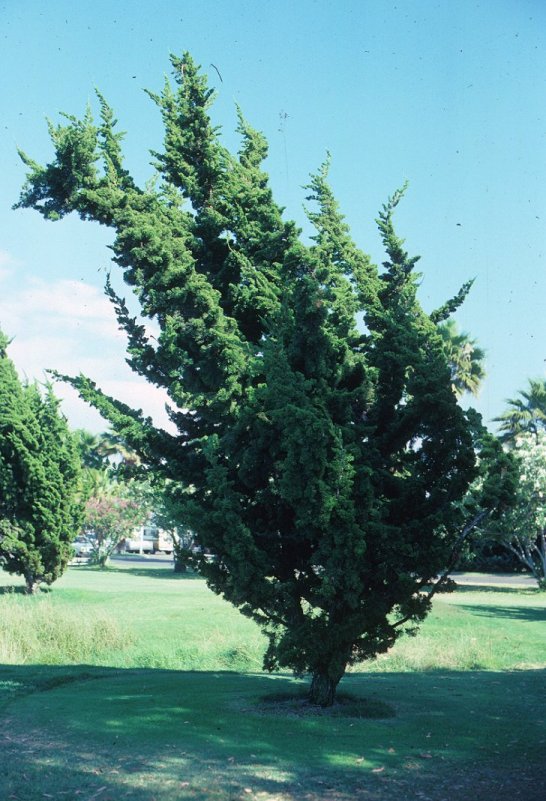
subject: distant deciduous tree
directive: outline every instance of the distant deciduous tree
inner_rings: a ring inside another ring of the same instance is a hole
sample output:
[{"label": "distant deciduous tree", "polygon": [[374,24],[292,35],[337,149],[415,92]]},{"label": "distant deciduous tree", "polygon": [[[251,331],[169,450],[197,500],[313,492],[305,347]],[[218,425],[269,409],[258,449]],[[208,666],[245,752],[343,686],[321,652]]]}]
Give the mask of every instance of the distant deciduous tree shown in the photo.
[{"label": "distant deciduous tree", "polygon": [[42,583],[50,584],[62,574],[72,555],[71,543],[78,532],[82,516],[82,509],[79,456],[76,445],[50,386],[42,394],[36,384],[21,384],[6,351],[10,340],[0,331],[0,565],[7,571],[24,577],[27,591],[32,594]]},{"label": "distant deciduous tree", "polygon": [[93,546],[89,562],[105,567],[110,557],[122,541],[147,519],[152,508],[153,493],[151,484],[146,478],[138,456],[123,439],[111,431],[96,435],[81,429],[74,432],[83,470],[83,487],[86,500],[83,533],[93,534]]},{"label": "distant deciduous tree", "polygon": [[93,536],[93,547],[90,557],[90,562],[106,568],[108,560],[123,539],[130,537],[135,528],[143,523],[149,513],[138,502],[130,498],[104,492],[97,495],[92,496],[86,501],[83,529],[85,533]]},{"label": "distant deciduous tree", "polygon": [[513,441],[513,454],[517,468],[517,478],[514,504],[496,519],[490,521],[484,530],[485,536],[500,543],[519,559],[521,563],[537,580],[539,588],[546,591],[546,432],[542,429],[535,432],[528,431],[517,435]]}]

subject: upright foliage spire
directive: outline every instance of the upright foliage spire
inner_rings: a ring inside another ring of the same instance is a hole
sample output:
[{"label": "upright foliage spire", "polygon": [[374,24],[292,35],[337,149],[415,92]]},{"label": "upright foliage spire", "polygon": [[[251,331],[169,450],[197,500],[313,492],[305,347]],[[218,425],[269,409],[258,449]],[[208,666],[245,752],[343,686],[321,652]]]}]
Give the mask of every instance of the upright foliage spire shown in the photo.
[{"label": "upright foliage spire", "polygon": [[[170,393],[176,436],[155,430],[140,414],[107,397],[86,377],[69,379],[141,456],[168,478],[172,504],[215,558],[199,565],[210,586],[262,625],[269,639],[266,668],[286,667],[312,675],[311,697],[315,703],[330,704],[346,667],[388,649],[404,629],[424,619],[431,602],[424,590],[448,563],[462,521],[459,502],[474,474],[474,456],[466,419],[452,394],[450,374],[436,323],[419,307],[414,266],[394,228],[393,213],[404,191],[395,192],[377,220],[388,258],[381,271],[355,246],[327,180],[327,163],[311,178],[309,218],[317,231],[311,246],[300,241],[295,224],[283,220],[261,165],[268,149],[264,138],[239,114],[240,152],[234,157],[222,145],[208,115],[213,93],[188,54],[172,60],[175,84],[152,96],[162,114],[165,130],[164,149],[153,156],[163,181],[157,189],[139,189],[124,171],[111,115],[101,98],[103,126],[97,130],[88,118],[54,131],[55,159],[44,169],[25,159],[31,170],[20,202],[48,216],[50,207],[60,214],[73,211],[113,227],[115,259],[139,299],[143,314],[159,323],[160,335],[153,343],[109,283],[107,290],[129,339],[129,360],[135,370]],[[77,166],[59,184],[69,142]],[[94,163],[102,152],[102,172]]]}]

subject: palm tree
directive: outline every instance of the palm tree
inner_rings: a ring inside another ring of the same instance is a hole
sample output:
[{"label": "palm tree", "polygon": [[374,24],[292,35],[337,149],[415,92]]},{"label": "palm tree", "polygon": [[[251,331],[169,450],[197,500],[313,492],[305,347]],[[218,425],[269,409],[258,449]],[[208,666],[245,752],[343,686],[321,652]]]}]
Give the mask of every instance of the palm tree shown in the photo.
[{"label": "palm tree", "polygon": [[74,434],[81,461],[83,467],[87,469],[102,470],[105,466],[105,456],[99,451],[100,441],[98,436],[84,429],[75,429]]},{"label": "palm tree", "polygon": [[508,441],[512,440],[519,434],[526,432],[537,434],[539,430],[546,429],[546,379],[529,379],[529,388],[525,391],[519,391],[520,398],[507,399],[508,409],[494,420],[500,423],[499,430],[502,434],[501,439]]},{"label": "palm tree", "polygon": [[97,436],[97,451],[104,459],[107,463],[111,464],[112,462],[123,465],[127,467],[134,467],[140,465],[140,459],[136,452],[131,449],[123,438],[111,430],[109,430]]},{"label": "palm tree", "polygon": [[91,496],[108,493],[115,487],[115,481],[121,477],[121,473],[125,470],[125,475],[139,466],[140,460],[137,454],[127,446],[123,439],[110,430],[101,434],[94,434],[84,429],[78,429],[74,432],[83,470],[83,482],[86,495]]},{"label": "palm tree", "polygon": [[481,384],[485,376],[485,372],[483,364],[485,359],[485,351],[478,346],[475,339],[471,339],[468,333],[458,331],[456,322],[451,319],[438,325],[438,330],[442,338],[446,355],[451,372],[452,388],[458,399],[466,392],[477,395]]}]

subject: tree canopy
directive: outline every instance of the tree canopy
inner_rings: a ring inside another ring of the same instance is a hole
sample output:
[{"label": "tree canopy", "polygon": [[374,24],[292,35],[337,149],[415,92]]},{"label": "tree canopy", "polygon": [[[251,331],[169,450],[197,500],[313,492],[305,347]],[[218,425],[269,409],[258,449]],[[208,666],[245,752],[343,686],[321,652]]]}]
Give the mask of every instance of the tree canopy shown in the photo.
[{"label": "tree canopy", "polygon": [[145,469],[140,466],[138,456],[123,439],[111,431],[96,435],[79,428],[74,435],[83,469],[82,489],[86,500],[82,530],[86,534],[92,536],[92,547],[89,557],[90,562],[105,568],[110,557],[123,540],[127,537],[149,517],[155,498],[161,499],[160,489],[153,490],[152,484],[145,476]]},{"label": "tree canopy", "polygon": [[83,527],[83,532],[93,536],[93,544],[89,560],[93,564],[105,568],[111,555],[124,539],[130,537],[135,528],[143,524],[149,514],[149,510],[134,498],[130,497],[130,493],[125,487],[113,484],[108,491],[97,492],[89,497],[86,503]]},{"label": "tree canopy", "polygon": [[21,384],[6,351],[10,340],[0,331],[0,565],[9,572],[24,576],[28,593],[33,593],[41,583],[50,584],[62,574],[72,554],[71,542],[77,534],[81,520],[82,504],[80,493],[80,463],[76,445],[50,386],[41,394],[36,384]]},{"label": "tree canopy", "polygon": [[449,561],[463,525],[460,501],[475,473],[472,435],[451,388],[452,378],[437,325],[462,302],[470,284],[434,314],[426,315],[417,299],[416,257],[409,257],[393,226],[393,213],[404,192],[398,190],[382,208],[377,222],[387,257],[380,269],[355,245],[327,180],[328,162],[310,179],[308,216],[316,231],[311,244],[304,243],[295,224],[284,220],[262,167],[268,143],[238,112],[239,154],[228,153],[208,115],[214,95],[190,56],[172,57],[174,86],[167,80],[161,93],[149,93],[162,115],[165,131],[163,150],[152,153],[158,181],[142,189],[125,169],[113,112],[99,93],[100,122],[96,125],[89,110],[81,120],[71,116],[49,129],[56,156],[44,168],[22,153],[29,172],[18,206],[36,208],[46,219],[58,219],[71,212],[114,229],[113,257],[140,302],[142,314],[157,321],[161,334],[153,340],[108,280],[106,289],[128,338],[129,362],[133,369],[170,394],[175,435],[156,428],[141,413],[103,394],[88,377],[66,377],[152,469],[165,476],[183,521],[215,558],[199,565],[210,586],[262,626],[269,639],[265,668],[287,667],[312,676],[311,699],[329,705],[347,666],[389,649],[402,631],[414,628],[430,609],[430,586]]}]

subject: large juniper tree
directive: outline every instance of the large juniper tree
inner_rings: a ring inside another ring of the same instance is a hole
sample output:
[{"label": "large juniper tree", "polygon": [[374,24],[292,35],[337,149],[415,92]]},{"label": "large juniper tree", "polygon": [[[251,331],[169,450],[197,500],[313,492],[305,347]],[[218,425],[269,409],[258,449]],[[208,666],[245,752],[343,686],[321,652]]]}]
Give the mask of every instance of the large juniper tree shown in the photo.
[{"label": "large juniper tree", "polygon": [[264,138],[239,114],[240,151],[235,157],[224,148],[207,112],[213,96],[189,55],[172,59],[175,84],[152,96],[163,117],[165,136],[162,150],[153,154],[159,179],[155,187],[139,188],[124,166],[113,113],[100,94],[101,121],[96,126],[90,113],[49,127],[56,156],[45,168],[21,154],[30,171],[18,205],[37,209],[49,220],[74,212],[114,229],[114,258],[139,299],[143,315],[159,323],[160,337],[151,339],[108,282],[107,292],[128,335],[129,361],[133,369],[170,393],[176,436],[157,429],[136,410],[106,396],[85,376],[69,379],[152,468],[167,478],[184,522],[216,558],[200,564],[210,586],[264,627],[270,641],[264,664],[269,669],[284,667],[312,675],[311,700],[330,705],[346,666],[388,650],[401,632],[422,620],[430,609],[430,594],[424,591],[448,562],[461,527],[459,502],[474,472],[474,453],[466,419],[456,402],[437,324],[457,306],[465,292],[430,317],[418,305],[415,263],[394,231],[392,217],[402,192],[397,192],[380,212],[378,225],[388,258],[380,270],[353,243],[327,181],[327,165],[316,174],[309,185],[310,219],[316,231],[312,245],[304,244],[294,223],[284,221],[261,166],[268,150]]},{"label": "large juniper tree", "polygon": [[41,583],[50,584],[62,574],[72,554],[71,542],[78,532],[81,521],[82,505],[80,494],[80,462],[75,442],[58,407],[58,402],[49,386],[43,396],[35,384],[21,384],[12,363],[7,356],[8,339],[0,331],[0,566],[9,572],[24,576],[28,593],[33,593]]}]

